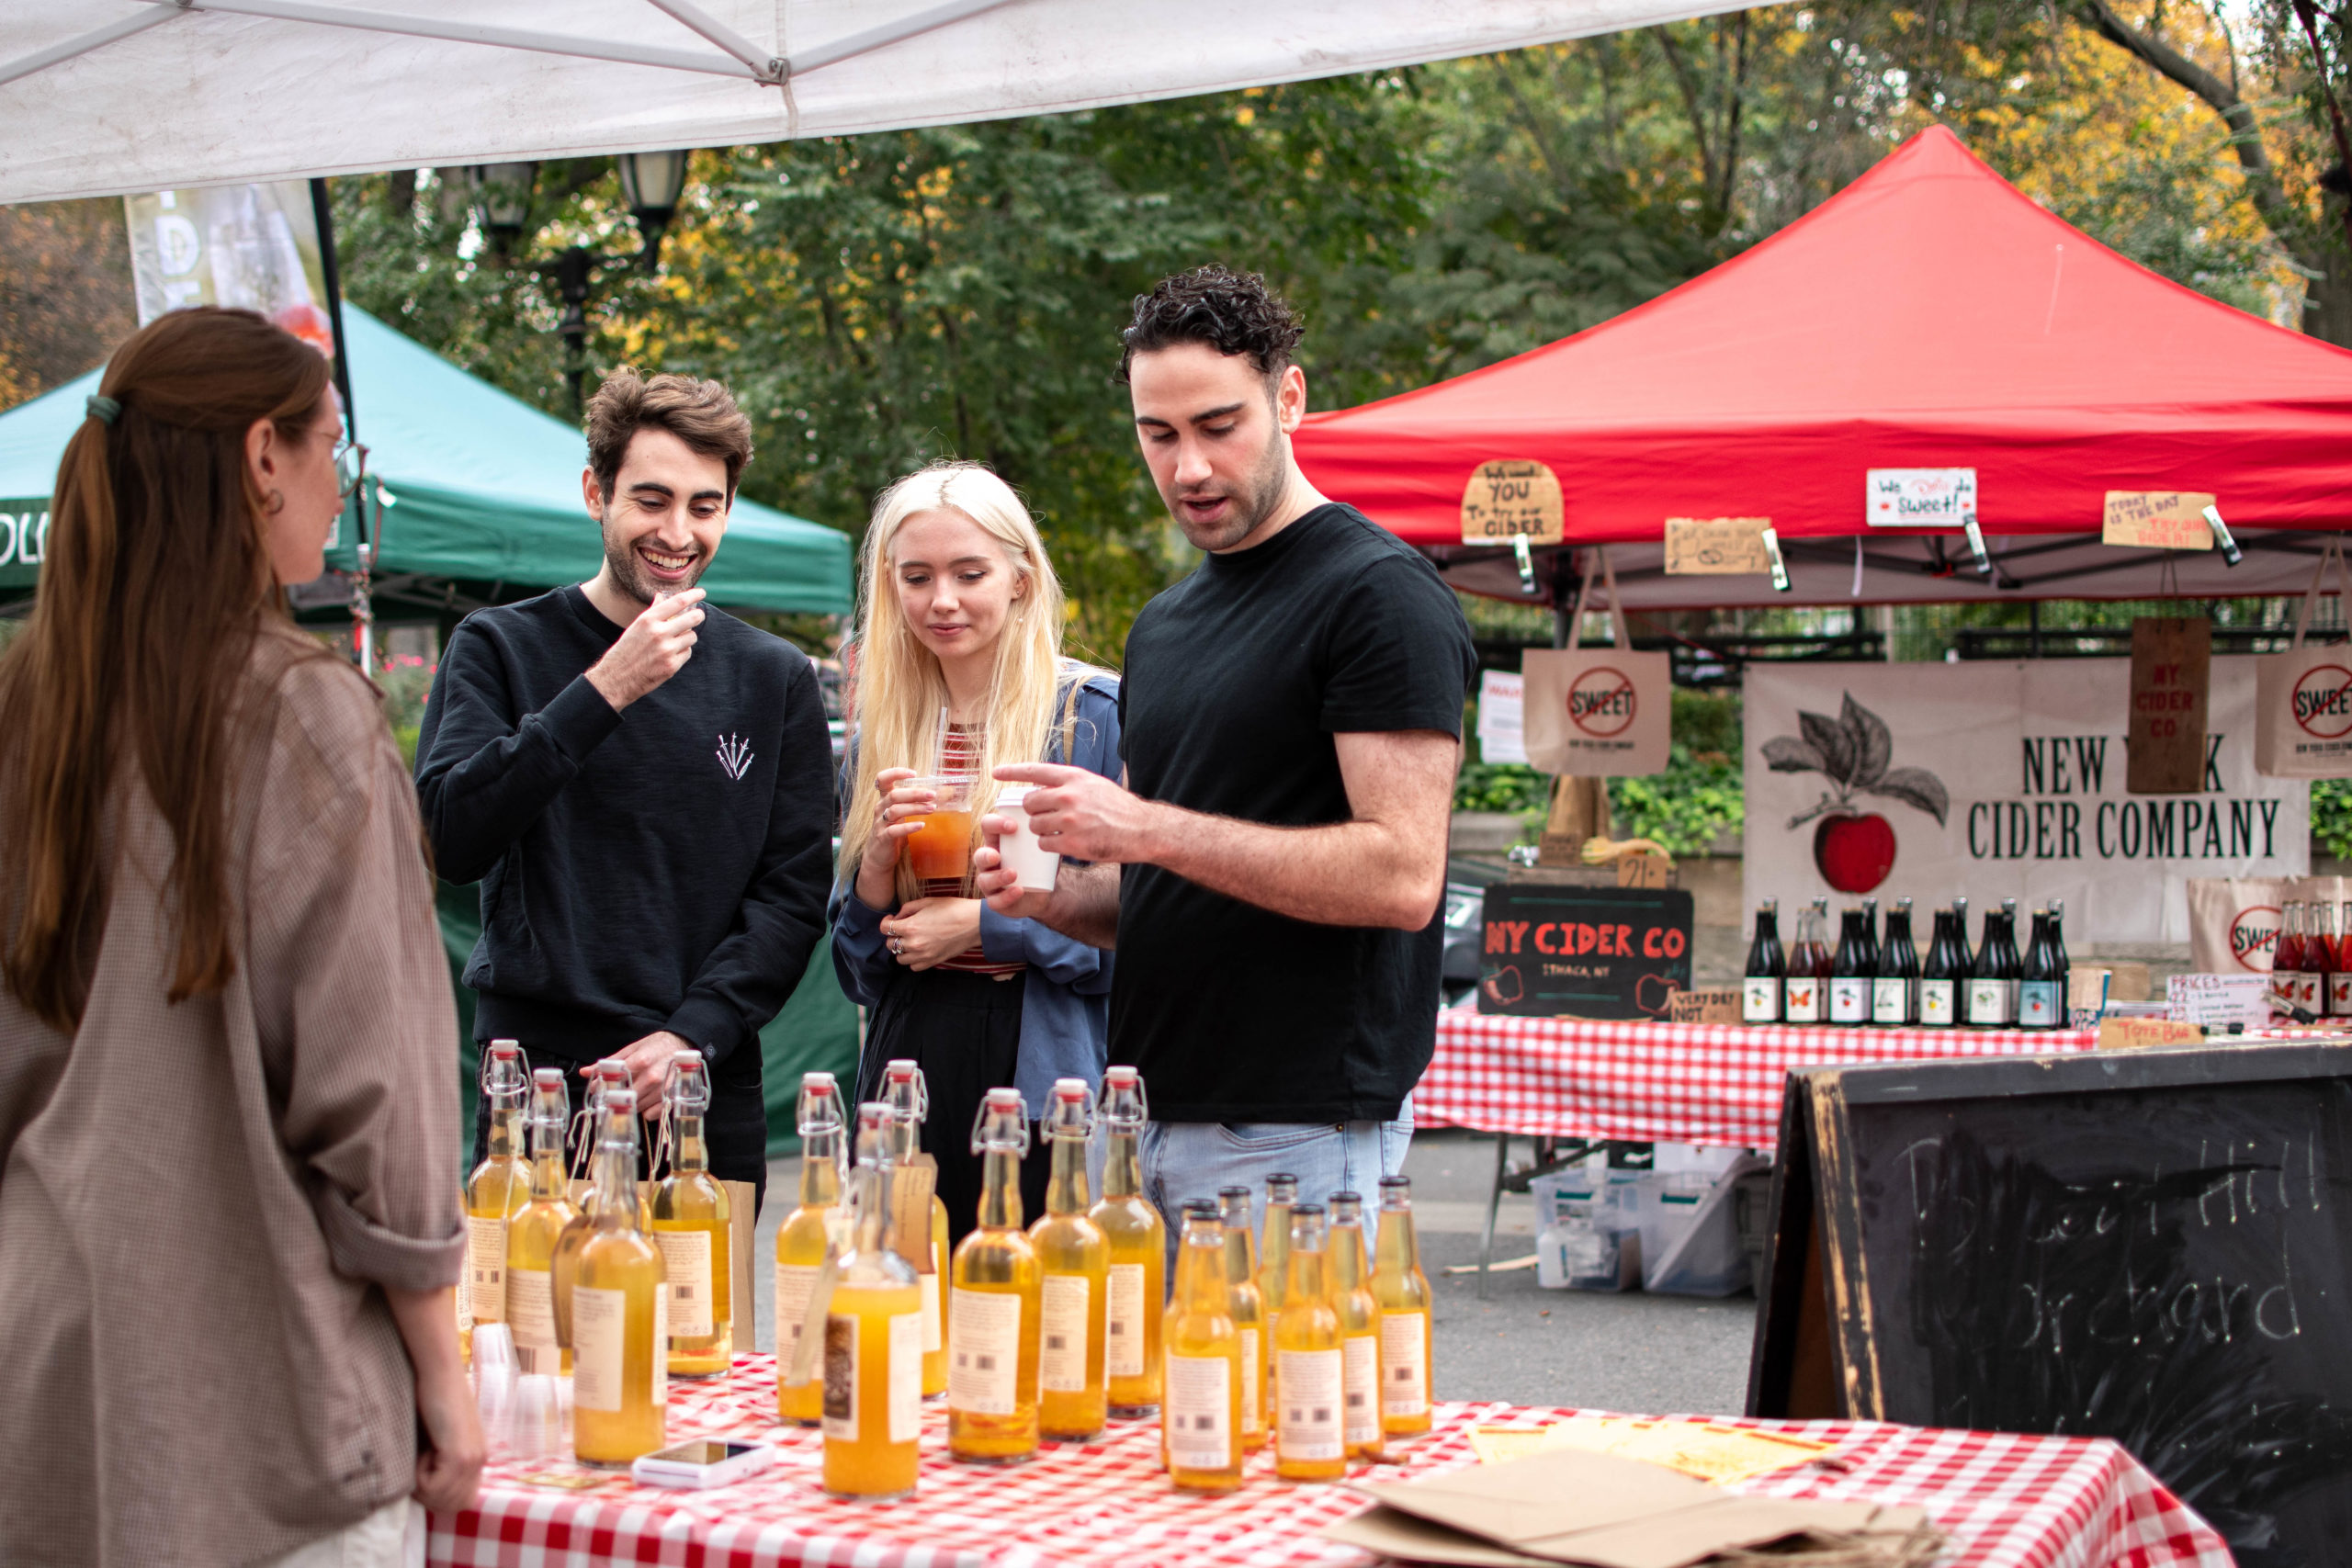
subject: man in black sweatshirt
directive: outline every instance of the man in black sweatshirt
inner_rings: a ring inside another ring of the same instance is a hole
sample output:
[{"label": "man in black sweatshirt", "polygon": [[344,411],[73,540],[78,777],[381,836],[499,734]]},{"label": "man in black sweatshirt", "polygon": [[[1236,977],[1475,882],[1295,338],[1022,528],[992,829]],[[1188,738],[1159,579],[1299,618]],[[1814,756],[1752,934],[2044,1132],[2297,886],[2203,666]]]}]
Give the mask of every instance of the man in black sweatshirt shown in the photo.
[{"label": "man in black sweatshirt", "polygon": [[[797,649],[702,603],[696,581],[718,547],[751,441],[749,424],[719,383],[620,370],[590,403],[583,500],[604,532],[605,565],[592,581],[469,615],[445,649],[426,707],[417,754],[417,791],[441,876],[481,883],[482,934],[463,977],[477,993],[476,1038],[518,1040],[537,1064],[577,1070],[608,1055],[628,1064],[639,1107],[653,1114],[671,1059],[690,1048],[709,1061],[715,1093],[706,1123],[714,1174],[765,1188],[760,1032],[793,991],[822,932],[834,813],[829,737],[813,669]],[[477,1158],[487,1140],[487,1108],[477,1120]]]}]

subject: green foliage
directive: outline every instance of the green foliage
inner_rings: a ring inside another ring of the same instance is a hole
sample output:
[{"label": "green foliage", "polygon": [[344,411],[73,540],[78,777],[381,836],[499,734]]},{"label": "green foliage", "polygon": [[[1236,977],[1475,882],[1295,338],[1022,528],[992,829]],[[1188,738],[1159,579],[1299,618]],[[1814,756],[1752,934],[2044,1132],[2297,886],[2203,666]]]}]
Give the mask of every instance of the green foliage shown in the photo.
[{"label": "green foliage", "polygon": [[1548,808],[1549,776],[1523,764],[1468,762],[1464,764],[1458,776],[1453,808],[1456,811],[1543,813]]},{"label": "green foliage", "polygon": [[2341,860],[2352,860],[2352,780],[2314,780],[2311,786],[2311,816],[2312,835],[2316,843],[2327,855]]},{"label": "green foliage", "polygon": [[1611,806],[1611,836],[1617,839],[1649,838],[1675,855],[1706,854],[1721,834],[1740,832],[1744,827],[1744,794],[1740,765],[1736,756],[1724,761],[1697,761],[1688,746],[1679,741],[1671,746],[1668,771],[1657,775],[1609,780]]}]

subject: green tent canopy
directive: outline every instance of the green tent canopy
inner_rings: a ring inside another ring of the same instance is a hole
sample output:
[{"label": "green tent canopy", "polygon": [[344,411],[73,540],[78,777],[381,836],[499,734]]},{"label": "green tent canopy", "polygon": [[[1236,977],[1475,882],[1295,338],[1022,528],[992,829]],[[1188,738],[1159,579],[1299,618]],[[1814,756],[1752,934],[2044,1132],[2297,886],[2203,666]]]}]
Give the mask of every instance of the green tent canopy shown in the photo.
[{"label": "green tent canopy", "polygon": [[[344,306],[357,428],[368,455],[370,512],[377,519],[376,583],[382,615],[401,600],[439,606],[458,601],[427,584],[481,584],[461,595],[468,603],[584,580],[596,571],[603,551],[597,528],[583,513],[580,485],[585,446],[579,431],[468,374],[355,306]],[[847,615],[853,607],[852,546],[844,533],[738,498],[724,541],[703,581],[714,603],[743,611]],[[94,371],[0,416],[0,593],[34,584],[45,544],[50,494],[65,444],[81,423],[101,373]],[[347,515],[328,550],[330,567],[355,568],[354,532]]]}]

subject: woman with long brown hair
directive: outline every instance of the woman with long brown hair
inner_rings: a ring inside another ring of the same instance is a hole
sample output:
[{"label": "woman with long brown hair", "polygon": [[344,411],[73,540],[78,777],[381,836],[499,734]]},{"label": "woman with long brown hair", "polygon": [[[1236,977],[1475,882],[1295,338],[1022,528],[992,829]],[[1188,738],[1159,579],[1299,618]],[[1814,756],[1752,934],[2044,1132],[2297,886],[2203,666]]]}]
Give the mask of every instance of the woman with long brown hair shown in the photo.
[{"label": "woman with long brown hair", "polygon": [[339,409],[322,356],[256,314],[206,309],[164,315],[113,355],[60,467],[43,575],[29,622],[0,659],[0,1341],[9,1356],[8,1395],[0,1401],[0,1508],[9,1556],[47,1562],[398,1562],[411,1504],[460,1507],[474,1496],[483,1443],[457,1347],[452,1293],[461,1258],[454,1017],[413,792],[372,689],[289,622],[282,587],[314,577],[342,502]]}]

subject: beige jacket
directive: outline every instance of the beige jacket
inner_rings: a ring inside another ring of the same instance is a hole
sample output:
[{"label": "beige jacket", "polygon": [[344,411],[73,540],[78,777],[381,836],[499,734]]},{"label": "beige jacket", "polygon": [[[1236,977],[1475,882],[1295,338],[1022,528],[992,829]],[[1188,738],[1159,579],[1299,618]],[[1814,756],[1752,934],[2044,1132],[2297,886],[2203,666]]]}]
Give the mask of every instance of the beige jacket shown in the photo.
[{"label": "beige jacket", "polygon": [[[237,974],[220,994],[165,1004],[174,948],[157,900],[172,839],[140,784],[126,786],[103,948],[80,1032],[68,1039],[0,990],[0,1563],[235,1564],[273,1556],[352,1523],[411,1490],[417,1438],[412,1372],[380,1285],[427,1289],[455,1282],[462,1256],[454,1011],[411,784],[370,687],[338,660],[287,660],[294,632],[273,629],[252,666],[269,705],[238,796],[233,881],[243,926]],[[13,930],[19,871],[0,864],[0,931]]]}]

